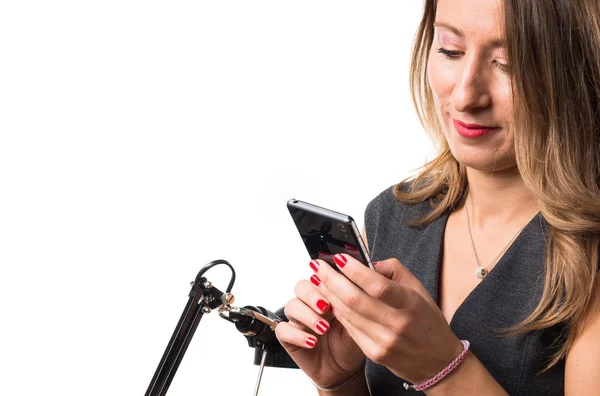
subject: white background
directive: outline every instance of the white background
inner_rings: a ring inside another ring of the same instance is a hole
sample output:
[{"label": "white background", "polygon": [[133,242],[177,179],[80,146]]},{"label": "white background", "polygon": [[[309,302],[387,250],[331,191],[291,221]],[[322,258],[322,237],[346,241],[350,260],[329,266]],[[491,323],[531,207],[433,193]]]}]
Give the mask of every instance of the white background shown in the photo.
[{"label": "white background", "polygon": [[[365,205],[379,192],[407,176],[431,157],[431,146],[413,111],[408,85],[409,50],[421,15],[421,1],[133,1],[4,1],[0,7],[0,368],[2,395],[143,395],[187,301],[189,283],[204,264],[219,257],[229,260],[237,270],[236,305],[260,305],[276,311],[292,296],[295,282],[310,276],[309,259],[284,204],[293,197],[352,215],[362,229]],[[169,395],[252,395],[258,370],[243,336],[215,313],[203,318],[170,389]],[[266,368],[260,395],[314,395],[312,386],[299,370]],[[220,266],[207,276],[216,286],[225,289],[229,271]]]}]

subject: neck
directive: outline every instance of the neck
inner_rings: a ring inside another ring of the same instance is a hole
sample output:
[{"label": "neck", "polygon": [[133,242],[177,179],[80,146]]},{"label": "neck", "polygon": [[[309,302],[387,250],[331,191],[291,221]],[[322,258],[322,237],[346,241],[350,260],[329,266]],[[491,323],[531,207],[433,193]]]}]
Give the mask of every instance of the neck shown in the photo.
[{"label": "neck", "polygon": [[526,188],[517,168],[513,167],[502,171],[484,172],[467,168],[467,175],[469,186],[467,205],[471,214],[473,226],[480,229],[488,229],[500,226],[506,226],[513,223],[525,224],[540,210],[533,197]]}]

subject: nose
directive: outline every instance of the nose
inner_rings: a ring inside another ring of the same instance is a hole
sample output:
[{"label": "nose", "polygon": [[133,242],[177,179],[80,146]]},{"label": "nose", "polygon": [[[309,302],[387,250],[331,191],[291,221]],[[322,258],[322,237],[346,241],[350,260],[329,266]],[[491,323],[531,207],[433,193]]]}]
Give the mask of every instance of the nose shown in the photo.
[{"label": "nose", "polygon": [[452,104],[455,109],[460,112],[464,112],[478,108],[484,108],[489,106],[491,102],[491,97],[490,93],[489,80],[487,73],[482,66],[481,62],[474,57],[464,60],[464,66],[460,74],[453,91],[451,99]]}]

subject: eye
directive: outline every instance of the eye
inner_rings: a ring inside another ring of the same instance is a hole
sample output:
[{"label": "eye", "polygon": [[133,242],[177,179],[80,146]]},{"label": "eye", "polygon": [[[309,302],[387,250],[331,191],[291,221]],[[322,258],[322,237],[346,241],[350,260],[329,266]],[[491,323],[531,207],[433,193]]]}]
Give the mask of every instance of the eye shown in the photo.
[{"label": "eye", "polygon": [[499,68],[504,72],[509,73],[509,66],[506,64],[501,63],[497,61],[494,61],[498,67]]},{"label": "eye", "polygon": [[[460,51],[447,50],[443,48],[438,48],[437,52],[442,54],[447,58],[453,60],[455,60],[459,58],[462,54],[462,52]],[[509,66],[506,64],[494,60],[494,62],[500,70],[506,73],[509,73]]]},{"label": "eye", "polygon": [[445,56],[446,58],[451,59],[458,59],[458,58],[461,54],[461,52],[459,51],[455,51],[447,50],[443,48],[439,48],[437,51]]}]

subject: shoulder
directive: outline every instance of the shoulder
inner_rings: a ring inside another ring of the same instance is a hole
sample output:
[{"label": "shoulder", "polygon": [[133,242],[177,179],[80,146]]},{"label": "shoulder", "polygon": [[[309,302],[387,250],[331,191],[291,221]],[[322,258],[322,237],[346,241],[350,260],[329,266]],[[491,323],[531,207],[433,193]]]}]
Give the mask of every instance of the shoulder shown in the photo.
[{"label": "shoulder", "polygon": [[[365,236],[371,251],[375,250],[380,251],[382,247],[389,248],[389,246],[394,246],[398,247],[405,243],[410,243],[418,238],[422,230],[422,227],[415,225],[420,219],[424,218],[431,209],[431,205],[429,201],[417,203],[408,203],[400,201],[396,196],[395,192],[398,190],[405,192],[411,187],[401,184],[397,184],[389,187],[382,191],[369,202],[364,213]],[[388,257],[392,253],[386,250]]]},{"label": "shoulder", "polygon": [[388,187],[375,196],[367,205],[365,211],[365,224],[383,221],[387,222],[397,220],[401,220],[405,222],[415,221],[424,216],[430,211],[432,207],[429,201],[417,203],[408,203],[400,201],[396,195],[396,191],[408,192],[411,187],[408,182],[403,184],[396,184]]},{"label": "shoulder", "polygon": [[[429,197],[422,201],[403,193],[413,192],[411,182],[393,185],[380,192],[369,202],[365,210],[364,233],[372,259],[377,261],[392,257],[397,258],[406,265],[410,262],[409,258],[416,250],[429,248],[425,247],[438,244],[437,237],[443,234],[439,231],[445,222],[436,220],[426,223],[422,222],[431,212],[434,208],[434,202]],[[407,202],[410,198],[413,202]],[[398,196],[402,194],[402,199]]]},{"label": "shoulder", "polygon": [[373,198],[367,205],[365,212],[365,218],[372,218],[377,217],[379,213],[391,210],[395,207],[402,204],[395,199],[394,192],[395,185],[393,185],[388,187]]}]

